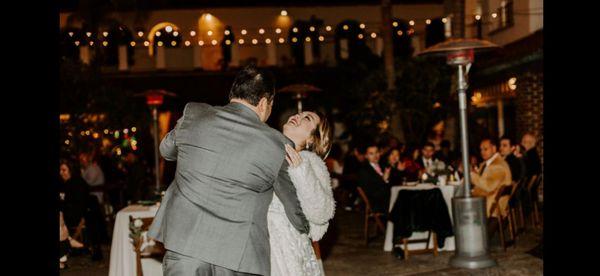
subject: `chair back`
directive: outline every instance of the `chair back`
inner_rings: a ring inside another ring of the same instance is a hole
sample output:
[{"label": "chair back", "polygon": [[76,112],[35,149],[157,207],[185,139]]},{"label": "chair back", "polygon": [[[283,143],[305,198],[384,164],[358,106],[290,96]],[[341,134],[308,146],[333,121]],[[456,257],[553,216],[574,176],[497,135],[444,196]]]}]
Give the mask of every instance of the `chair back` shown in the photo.
[{"label": "chair back", "polygon": [[543,180],[543,176],[540,174],[541,175],[536,175],[536,177],[535,181],[530,182],[529,186],[527,187],[528,189],[529,195],[533,198],[531,199],[537,200],[538,193],[538,189],[541,184],[542,180]]},{"label": "chair back", "polygon": [[372,211],[371,206],[369,200],[366,195],[366,194],[362,188],[363,187],[357,187],[357,190],[359,195],[363,201],[365,205],[365,210],[367,213],[371,213]]},{"label": "chair back", "polygon": [[490,210],[490,215],[494,214],[496,210],[500,208],[499,203],[500,199],[505,196],[509,196],[509,201],[510,203],[510,198],[513,193],[514,188],[515,190],[514,181],[512,184],[508,185],[501,185],[495,197]]},{"label": "chair back", "polygon": [[[159,261],[162,261],[162,258],[166,252],[166,250],[161,242],[155,241],[155,245],[145,249],[142,253],[141,248],[143,241],[141,237],[132,237],[133,241],[133,245],[136,256],[137,276],[143,276],[141,261],[142,258],[153,258]],[[129,215],[130,223],[138,219],[142,220],[141,232],[147,232],[152,223],[154,218],[153,217],[145,218],[135,218]]]}]

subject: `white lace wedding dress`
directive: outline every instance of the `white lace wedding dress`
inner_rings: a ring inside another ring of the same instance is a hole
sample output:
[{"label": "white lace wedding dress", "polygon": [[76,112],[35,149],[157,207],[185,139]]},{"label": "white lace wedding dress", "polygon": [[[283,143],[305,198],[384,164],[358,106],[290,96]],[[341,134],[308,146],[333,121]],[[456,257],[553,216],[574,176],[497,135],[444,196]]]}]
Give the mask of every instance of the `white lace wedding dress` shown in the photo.
[{"label": "white lace wedding dress", "polygon": [[321,265],[316,258],[311,241],[319,241],[327,230],[330,218],[333,218],[335,207],[330,177],[325,164],[319,156],[309,151],[301,151],[302,163],[296,168],[289,168],[288,172],[296,190],[303,211],[310,225],[310,231],[308,235],[299,233],[291,224],[287,218],[281,201],[274,195],[268,211],[268,227],[270,235],[271,265],[271,276],[278,276],[324,275]]}]

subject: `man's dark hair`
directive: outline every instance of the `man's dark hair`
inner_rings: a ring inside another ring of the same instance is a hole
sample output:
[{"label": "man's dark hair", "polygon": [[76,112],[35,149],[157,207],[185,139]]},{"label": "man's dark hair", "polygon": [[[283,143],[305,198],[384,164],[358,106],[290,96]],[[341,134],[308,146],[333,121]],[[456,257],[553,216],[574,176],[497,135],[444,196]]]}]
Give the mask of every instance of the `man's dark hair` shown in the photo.
[{"label": "man's dark hair", "polygon": [[371,147],[375,147],[379,149],[380,148],[377,142],[373,140],[369,140],[371,141],[367,141],[362,144],[357,148],[360,154],[366,154],[367,150]]},{"label": "man's dark hair", "polygon": [[508,140],[510,146],[513,146],[514,145],[513,140],[514,139],[512,139],[508,136],[505,135],[501,137],[500,140],[500,141],[504,140]]},{"label": "man's dark hair", "polygon": [[431,147],[435,149],[435,145],[431,142],[427,142],[423,145],[422,149],[424,149],[426,147]]},{"label": "man's dark hair", "polygon": [[248,65],[241,70],[236,76],[229,94],[229,99],[242,99],[255,106],[259,103],[260,99],[264,97],[271,101],[273,100],[275,93],[275,81],[272,73],[268,71],[256,68],[254,65]]},{"label": "man's dark hair", "polygon": [[490,144],[496,147],[498,147],[498,143],[497,139],[496,139],[492,137],[490,137],[482,139],[480,144],[484,142],[485,141],[489,141]]}]

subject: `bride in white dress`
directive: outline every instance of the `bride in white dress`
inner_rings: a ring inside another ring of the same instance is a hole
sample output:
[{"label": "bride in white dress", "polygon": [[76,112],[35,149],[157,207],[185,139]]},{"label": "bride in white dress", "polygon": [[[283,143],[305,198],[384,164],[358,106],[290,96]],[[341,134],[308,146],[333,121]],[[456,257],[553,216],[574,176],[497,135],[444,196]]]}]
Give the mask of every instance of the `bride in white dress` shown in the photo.
[{"label": "bride in white dress", "polygon": [[300,204],[310,226],[309,234],[300,234],[290,223],[285,213],[283,205],[275,194],[268,210],[268,226],[270,237],[271,263],[271,275],[275,276],[324,275],[322,264],[317,260],[312,245],[312,241],[317,241],[321,239],[327,230],[330,220],[334,214],[335,206],[329,173],[323,160],[326,156],[331,146],[331,130],[325,117],[312,112],[303,112],[290,117],[283,128],[283,134],[295,143],[296,149],[286,145],[286,159],[289,164],[288,172],[295,187]]}]

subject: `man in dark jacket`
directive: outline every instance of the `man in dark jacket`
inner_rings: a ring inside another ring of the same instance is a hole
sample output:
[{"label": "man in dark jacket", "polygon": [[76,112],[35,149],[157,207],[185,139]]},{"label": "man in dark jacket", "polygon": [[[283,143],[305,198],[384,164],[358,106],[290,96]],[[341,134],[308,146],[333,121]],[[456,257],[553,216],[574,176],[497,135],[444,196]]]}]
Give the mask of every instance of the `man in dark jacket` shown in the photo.
[{"label": "man in dark jacket", "polygon": [[368,146],[365,155],[366,161],[360,169],[358,176],[358,186],[362,188],[370,202],[372,208],[374,212],[378,212],[387,213],[389,208],[390,190],[390,185],[388,184],[390,175],[390,168],[383,170],[379,164],[380,154],[377,145],[373,144]]},{"label": "man in dark jacket", "polygon": [[522,179],[525,175],[525,165],[523,159],[519,158],[514,155],[515,146],[510,138],[506,136],[503,136],[500,141],[500,147],[499,152],[500,154],[508,164],[510,168],[513,181],[518,181]]},{"label": "man in dark jacket", "polygon": [[525,148],[526,152],[524,153],[523,158],[525,164],[526,172],[526,177],[530,177],[541,173],[541,160],[537,150],[536,145],[537,141],[534,135],[530,133],[526,133],[522,138],[521,145]]}]

